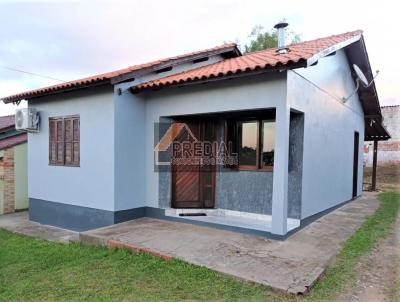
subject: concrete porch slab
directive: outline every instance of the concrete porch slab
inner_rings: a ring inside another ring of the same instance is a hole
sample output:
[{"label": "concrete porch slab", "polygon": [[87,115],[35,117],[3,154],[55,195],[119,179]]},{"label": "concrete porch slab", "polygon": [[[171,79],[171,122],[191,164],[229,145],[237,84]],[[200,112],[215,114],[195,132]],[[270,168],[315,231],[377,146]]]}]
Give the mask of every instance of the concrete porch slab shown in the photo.
[{"label": "concrete porch slab", "polygon": [[[272,226],[272,216],[270,215],[257,214],[244,212],[220,209],[174,209],[170,208],[165,210],[165,216],[178,217],[184,219],[195,221],[207,222],[212,224],[216,224],[237,227],[252,230],[256,230],[270,233]],[[288,232],[300,227],[300,219],[287,218],[287,228]],[[203,213],[207,216],[180,216],[180,214],[186,214],[188,213]]]},{"label": "concrete porch slab", "polygon": [[333,261],[343,242],[352,235],[357,228],[361,225],[365,218],[376,210],[379,204],[374,193],[366,193],[361,197],[345,205],[322,217],[299,231],[283,241],[276,241],[250,235],[231,232],[213,228],[162,220],[143,218],[115,225],[81,233],[80,238],[82,242],[86,243],[107,245],[108,240],[167,256],[171,256],[239,278],[267,285],[277,289],[293,293],[304,293],[309,289]]},{"label": "concrete porch slab", "polygon": [[29,215],[27,211],[22,212],[18,212],[10,214],[0,215],[0,227],[15,233],[21,234],[33,237],[37,237],[48,240],[66,243],[79,241],[79,233],[71,231],[34,222],[29,220]]}]

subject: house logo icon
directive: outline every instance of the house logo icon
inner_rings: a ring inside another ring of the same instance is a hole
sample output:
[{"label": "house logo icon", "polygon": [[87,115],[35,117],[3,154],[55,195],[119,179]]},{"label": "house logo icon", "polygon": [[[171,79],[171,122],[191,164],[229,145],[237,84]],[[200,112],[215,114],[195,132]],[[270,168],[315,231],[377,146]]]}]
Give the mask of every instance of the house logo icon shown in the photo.
[{"label": "house logo icon", "polygon": [[170,160],[160,160],[160,154],[169,152],[171,146],[176,140],[178,138],[184,134],[186,134],[186,141],[191,143],[200,141],[197,138],[193,133],[190,128],[186,123],[172,123],[167,130],[160,140],[154,148],[155,166],[164,166],[171,165]]}]

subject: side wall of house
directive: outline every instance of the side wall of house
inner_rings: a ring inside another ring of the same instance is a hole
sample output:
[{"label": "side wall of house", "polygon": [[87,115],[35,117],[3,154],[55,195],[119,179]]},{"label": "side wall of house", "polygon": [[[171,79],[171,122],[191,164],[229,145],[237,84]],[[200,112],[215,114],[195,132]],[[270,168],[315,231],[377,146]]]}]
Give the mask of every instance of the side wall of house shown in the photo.
[{"label": "side wall of house", "polygon": [[[35,108],[39,111],[41,120],[39,133],[28,133],[28,168],[30,208],[30,218],[36,221],[68,228],[78,230],[114,223],[114,115],[113,92],[111,86],[107,86],[50,96],[30,101],[28,106]],[[49,165],[49,118],[76,115],[80,115],[80,167],[57,166]]]},{"label": "side wall of house", "polygon": [[356,94],[345,103],[341,101],[341,97],[346,97],[351,94],[355,87],[350,68],[344,51],[340,50],[334,55],[320,59],[317,65],[307,68],[293,70],[288,72],[288,80],[287,97],[290,108],[304,112],[304,134],[302,200],[302,219],[352,199],[353,173],[354,131],[359,132],[358,183],[358,195],[362,190],[362,150],[364,134],[364,121],[363,110]]}]

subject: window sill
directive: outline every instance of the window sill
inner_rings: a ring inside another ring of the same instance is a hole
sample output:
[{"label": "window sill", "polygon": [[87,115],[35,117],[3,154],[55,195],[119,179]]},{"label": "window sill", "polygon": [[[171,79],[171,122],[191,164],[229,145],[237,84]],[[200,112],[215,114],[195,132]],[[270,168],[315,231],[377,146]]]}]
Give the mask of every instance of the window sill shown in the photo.
[{"label": "window sill", "polygon": [[75,167],[80,167],[80,165],[72,165],[58,164],[49,164],[49,166],[62,167],[73,167],[77,168]]},{"label": "window sill", "polygon": [[255,166],[239,166],[237,169],[240,171],[246,171],[263,172],[273,172],[273,167],[268,167],[258,168]]}]

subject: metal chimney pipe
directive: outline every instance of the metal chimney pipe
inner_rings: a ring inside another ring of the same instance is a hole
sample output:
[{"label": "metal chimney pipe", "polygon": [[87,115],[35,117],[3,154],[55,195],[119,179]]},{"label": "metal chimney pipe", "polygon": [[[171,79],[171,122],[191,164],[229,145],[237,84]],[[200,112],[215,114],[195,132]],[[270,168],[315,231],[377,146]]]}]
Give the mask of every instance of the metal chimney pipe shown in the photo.
[{"label": "metal chimney pipe", "polygon": [[288,23],[283,21],[275,25],[274,28],[277,29],[278,43],[278,47],[277,52],[281,54],[287,53],[288,49],[286,46],[285,37],[285,29],[288,25]]}]

